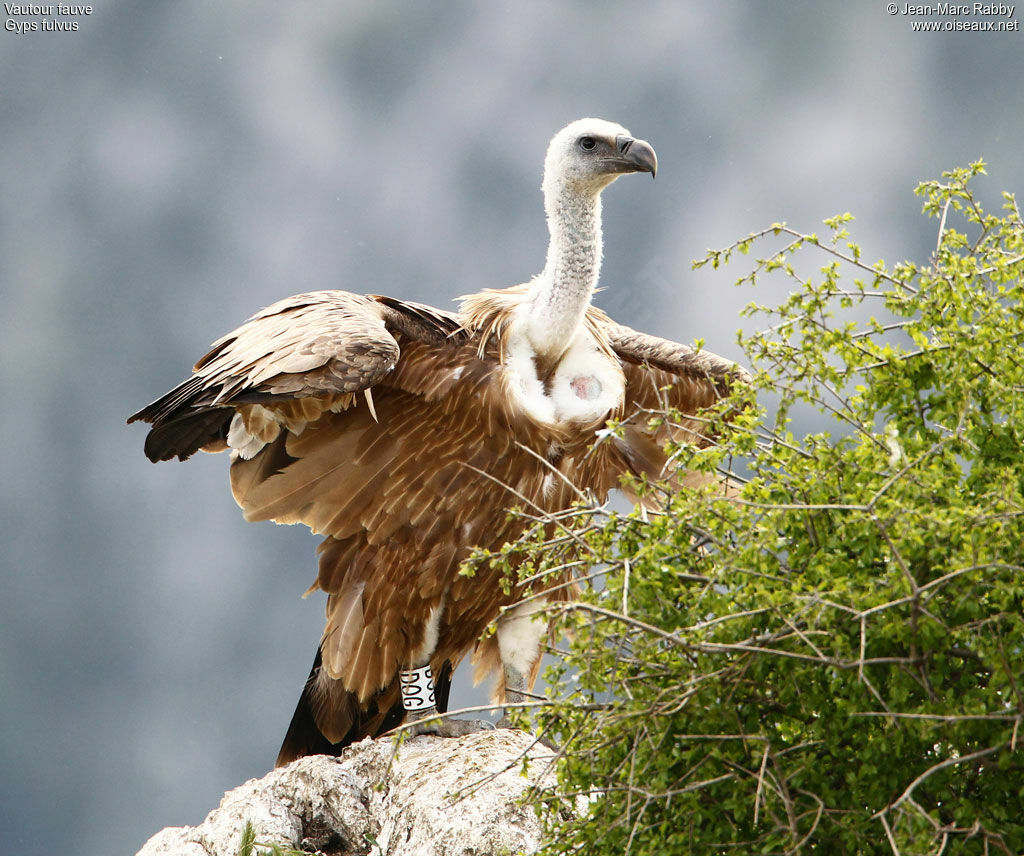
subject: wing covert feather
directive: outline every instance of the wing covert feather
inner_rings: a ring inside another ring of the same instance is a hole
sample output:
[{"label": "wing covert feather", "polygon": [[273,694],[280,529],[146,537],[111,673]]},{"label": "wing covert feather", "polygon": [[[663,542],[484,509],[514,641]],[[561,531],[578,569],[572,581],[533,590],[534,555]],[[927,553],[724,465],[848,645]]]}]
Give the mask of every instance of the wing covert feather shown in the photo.
[{"label": "wing covert feather", "polygon": [[[441,345],[462,341],[466,335],[454,315],[424,305],[339,291],[322,291],[296,295],[266,307],[235,330],[217,340],[195,366],[193,376],[127,420],[154,423],[145,447],[150,460],[185,459],[202,447],[219,450],[229,434],[227,425],[240,408],[248,429],[252,413],[242,406],[260,405],[271,410],[281,424],[294,431],[326,410],[347,408],[353,401],[352,394],[372,387],[394,370],[402,357],[398,339]],[[265,442],[277,434],[264,429],[248,433]],[[307,402],[296,410],[295,402]]]},{"label": "wing covert feather", "polygon": [[[704,444],[713,441],[706,434],[704,421],[699,414],[729,393],[732,384],[748,382],[750,374],[738,364],[707,351],[697,351],[685,345],[636,331],[611,321],[608,326],[611,347],[621,360],[626,378],[625,425],[622,438],[616,444],[633,474],[656,478],[664,477],[668,460],[663,447],[669,439]],[[683,417],[671,426],[664,424],[652,431],[647,424],[646,411],[662,411],[668,408],[676,409]],[[686,475],[677,475],[676,481],[685,483]]]}]

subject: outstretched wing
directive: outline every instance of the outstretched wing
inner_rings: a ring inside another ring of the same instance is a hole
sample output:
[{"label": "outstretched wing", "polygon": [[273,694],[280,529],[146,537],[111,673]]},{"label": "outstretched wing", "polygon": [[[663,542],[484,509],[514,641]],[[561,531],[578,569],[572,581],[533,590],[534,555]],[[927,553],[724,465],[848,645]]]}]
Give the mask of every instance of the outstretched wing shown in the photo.
[{"label": "outstretched wing", "polygon": [[[299,707],[300,727],[311,714],[320,733],[337,743],[354,728],[375,730],[375,717],[389,715],[398,699],[397,672],[430,640],[442,639],[434,666],[437,675],[453,665],[495,616],[504,594],[496,576],[492,585],[473,585],[455,571],[474,545],[488,539],[506,540],[515,524],[504,511],[513,497],[499,486],[509,484],[538,495],[546,472],[519,447],[495,379],[497,363],[479,358],[476,344],[454,316],[420,305],[335,291],[296,296],[267,308],[215,344],[187,381],[131,418],[154,423],[145,448],[151,460],[184,459],[200,448],[215,452],[231,441],[231,491],[248,519],[304,524],[324,536],[315,586],[327,592],[327,620],[313,680]],[[373,405],[349,409],[356,396],[373,388]],[[446,636],[440,623],[450,612],[456,628]]]},{"label": "outstretched wing", "polygon": [[[727,394],[733,384],[749,382],[749,373],[736,363],[706,351],[697,351],[685,345],[636,331],[622,325],[611,323],[608,330],[611,347],[621,360],[626,379],[623,438],[619,445],[632,472],[654,478],[664,476],[667,459],[663,449],[668,438],[701,443],[708,442],[701,411],[711,406]],[[670,426],[666,423],[654,430],[649,428],[647,414],[651,411],[661,412],[667,408],[679,411],[684,417]]]},{"label": "outstretched wing", "polygon": [[376,296],[363,296],[340,291],[321,291],[289,297],[268,307],[213,344],[211,350],[195,364],[193,376],[128,419],[154,424],[145,442],[145,452],[152,461],[187,458],[199,449],[218,451],[224,448],[237,413],[258,448],[275,437],[282,424],[293,426],[315,420],[323,411],[348,407],[355,393],[369,388],[394,369],[402,355],[394,334],[433,345],[465,337],[455,316],[424,305]]}]

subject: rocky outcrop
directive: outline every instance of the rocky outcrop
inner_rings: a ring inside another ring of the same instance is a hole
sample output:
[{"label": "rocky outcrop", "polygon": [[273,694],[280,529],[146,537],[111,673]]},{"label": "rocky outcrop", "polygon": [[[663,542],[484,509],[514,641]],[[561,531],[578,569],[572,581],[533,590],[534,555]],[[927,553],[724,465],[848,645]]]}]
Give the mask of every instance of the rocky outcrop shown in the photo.
[{"label": "rocky outcrop", "polygon": [[350,747],[338,758],[316,756],[304,758],[227,792],[218,807],[197,827],[168,827],[149,840],[137,856],[237,856],[246,824],[252,822],[258,843],[339,856],[481,856],[491,854],[536,852],[542,842],[541,821],[522,798],[529,787],[553,787],[552,752],[525,732],[501,729],[454,739],[419,735],[396,748],[391,740],[364,741]]}]

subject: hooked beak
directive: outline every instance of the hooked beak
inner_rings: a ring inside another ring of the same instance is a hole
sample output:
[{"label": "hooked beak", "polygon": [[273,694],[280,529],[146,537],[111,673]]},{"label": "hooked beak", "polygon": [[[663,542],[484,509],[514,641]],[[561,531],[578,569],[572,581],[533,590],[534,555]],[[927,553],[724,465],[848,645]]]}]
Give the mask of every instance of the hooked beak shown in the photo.
[{"label": "hooked beak", "polygon": [[615,172],[649,172],[654,179],[657,169],[657,156],[651,145],[645,141],[632,138],[625,135],[618,135],[615,141],[618,156],[610,159],[610,164]]}]

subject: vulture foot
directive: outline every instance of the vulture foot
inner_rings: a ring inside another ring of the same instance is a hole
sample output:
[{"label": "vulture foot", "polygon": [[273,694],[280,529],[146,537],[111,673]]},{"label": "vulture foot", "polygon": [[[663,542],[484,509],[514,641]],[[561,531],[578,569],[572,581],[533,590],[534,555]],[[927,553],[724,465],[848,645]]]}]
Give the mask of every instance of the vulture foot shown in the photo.
[{"label": "vulture foot", "polygon": [[435,707],[417,712],[415,719],[411,719],[407,722],[405,730],[411,735],[428,734],[443,737],[459,737],[471,734],[494,729],[494,724],[486,720],[476,720],[451,718],[437,712]]}]

